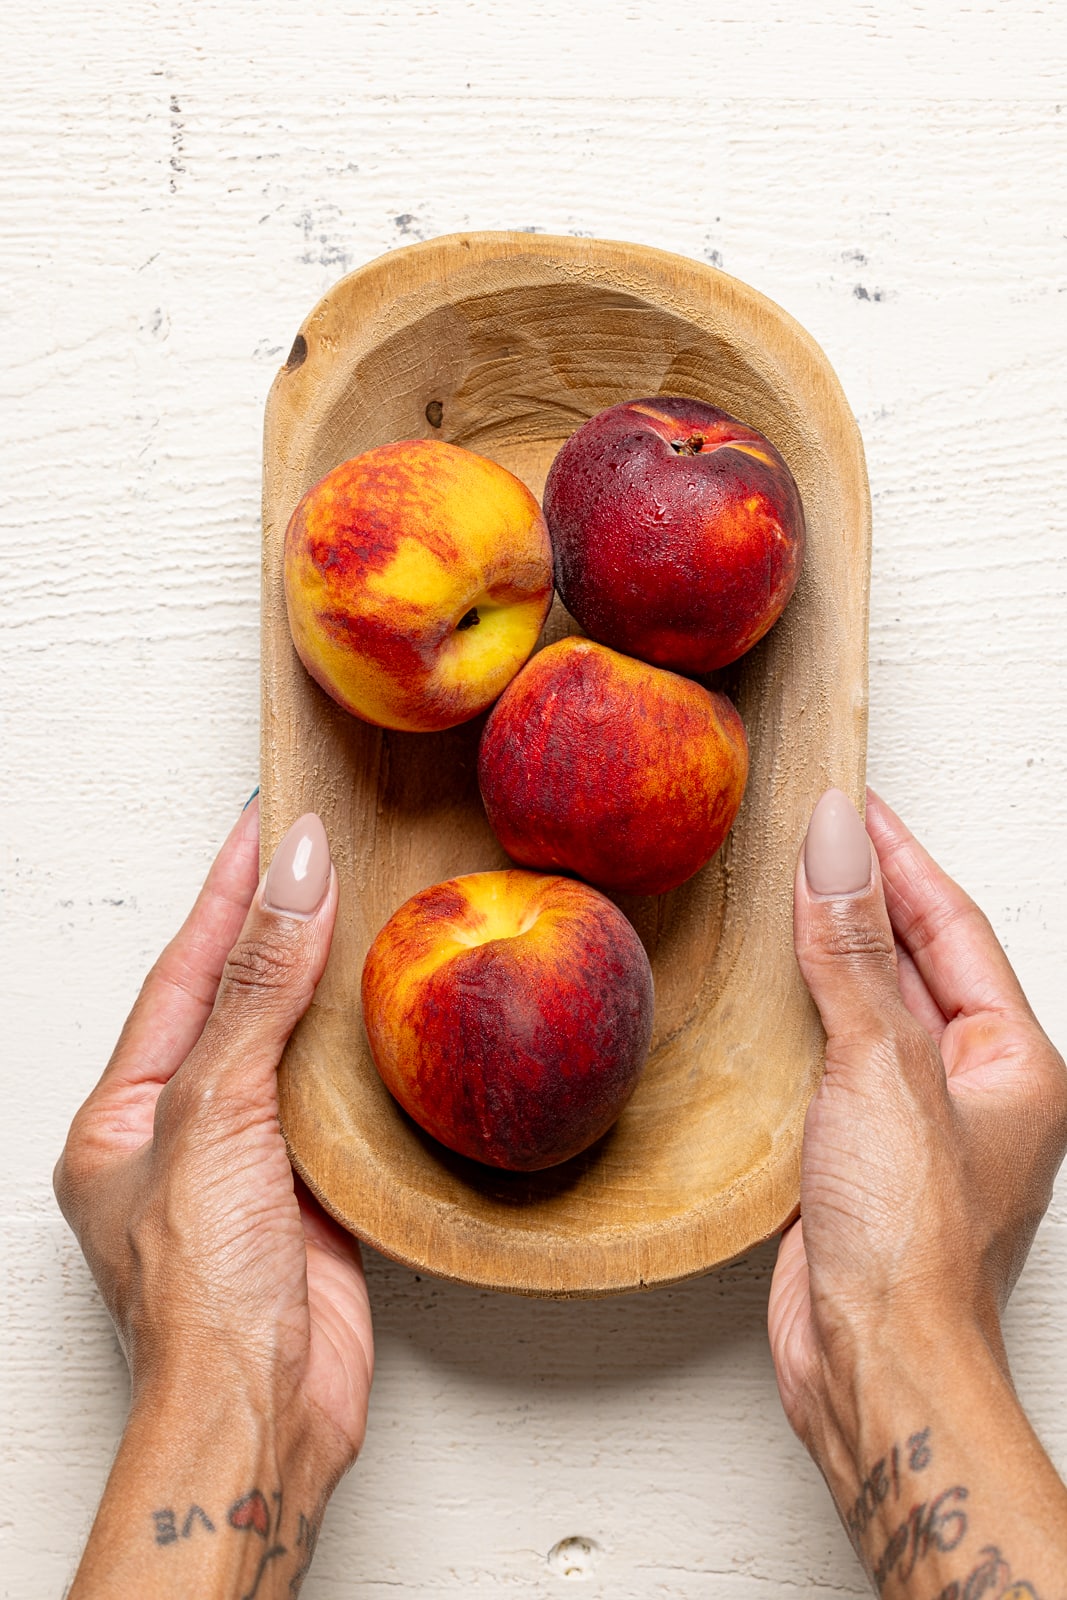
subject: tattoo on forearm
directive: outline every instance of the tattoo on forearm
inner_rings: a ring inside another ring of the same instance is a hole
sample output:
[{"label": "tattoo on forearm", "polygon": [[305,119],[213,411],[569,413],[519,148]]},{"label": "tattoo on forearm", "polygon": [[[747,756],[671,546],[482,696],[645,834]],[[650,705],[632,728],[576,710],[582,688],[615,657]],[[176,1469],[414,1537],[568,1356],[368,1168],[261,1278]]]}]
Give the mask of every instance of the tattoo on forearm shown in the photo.
[{"label": "tattoo on forearm", "polygon": [[[968,1516],[962,1505],[970,1496],[967,1487],[959,1483],[920,1503],[913,1503],[886,1542],[870,1571],[880,1593],[892,1577],[905,1584],[923,1559],[933,1552],[950,1553],[961,1545],[968,1531]],[[898,1442],[870,1468],[851,1507],[846,1511],[845,1522],[857,1545],[875,1520],[879,1508],[901,1499],[905,1470],[913,1475],[924,1472],[934,1460],[930,1427],[909,1435],[904,1446]],[[1010,1564],[996,1545],[987,1544],[967,1576],[952,1581],[930,1597],[934,1600],[1042,1600],[1029,1580],[1013,1579]]]},{"label": "tattoo on forearm", "polygon": [[301,1512],[299,1519],[298,1533],[295,1542],[295,1548],[302,1553],[302,1561],[290,1580],[289,1589],[291,1595],[296,1595],[311,1564],[318,1536],[318,1523],[310,1520]]},{"label": "tattoo on forearm", "polygon": [[162,1509],[151,1513],[155,1528],[155,1542],[159,1545],[166,1545],[178,1542],[179,1538],[188,1540],[198,1526],[208,1533],[214,1533],[216,1529],[213,1523],[199,1505],[190,1505],[179,1530],[176,1513],[172,1508]]},{"label": "tattoo on forearm", "polygon": [[241,1600],[254,1600],[263,1577],[270,1563],[288,1553],[288,1548],[277,1540],[277,1533],[281,1523],[282,1495],[280,1491],[273,1491],[272,1497],[275,1503],[275,1513],[273,1518],[265,1496],[259,1489],[254,1489],[229,1508],[227,1520],[231,1528],[241,1532],[252,1531],[268,1545],[262,1554],[251,1586]]},{"label": "tattoo on forearm", "polygon": [[868,1473],[860,1487],[860,1493],[846,1515],[846,1524],[857,1543],[872,1522],[878,1507],[892,1495],[894,1500],[899,1500],[901,1491],[901,1472],[906,1468],[913,1473],[921,1472],[929,1466],[932,1459],[932,1452],[929,1440],[931,1430],[926,1428],[909,1436],[904,1447],[895,1442],[889,1453],[877,1461]]},{"label": "tattoo on forearm", "polygon": [[1042,1600],[1033,1586],[1026,1580],[1012,1580],[1010,1566],[996,1546],[989,1545],[983,1548],[979,1562],[965,1579],[953,1581],[940,1590],[934,1600],[982,1600],[984,1596],[994,1600]]},{"label": "tattoo on forearm", "polygon": [[912,1506],[907,1516],[890,1537],[873,1569],[873,1578],[880,1591],[893,1573],[903,1582],[910,1578],[918,1562],[934,1550],[947,1554],[956,1549],[967,1532],[967,1516],[958,1503],[968,1498],[968,1489],[960,1484],[946,1489],[933,1500]]},{"label": "tattoo on forearm", "polygon": [[[231,1528],[237,1531],[253,1531],[266,1540],[270,1533],[272,1522],[271,1511],[265,1496],[260,1489],[254,1489],[233,1504],[227,1514],[227,1520]],[[278,1508],[278,1519],[280,1522],[281,1495],[277,1490],[274,1495]]]},{"label": "tattoo on forearm", "polygon": [[[250,1535],[264,1543],[251,1585],[240,1600],[255,1600],[270,1564],[292,1553],[296,1563],[289,1581],[289,1594],[295,1597],[310,1566],[321,1521],[321,1508],[312,1517],[300,1512],[291,1545],[285,1543],[280,1536],[283,1511],[282,1491],[273,1491],[269,1500],[261,1489],[255,1487],[230,1505],[224,1516],[225,1526],[238,1534]],[[216,1524],[202,1507],[193,1503],[182,1516],[174,1507],[161,1508],[150,1513],[155,1544],[160,1546],[174,1545],[200,1534],[215,1535],[218,1531]]]}]

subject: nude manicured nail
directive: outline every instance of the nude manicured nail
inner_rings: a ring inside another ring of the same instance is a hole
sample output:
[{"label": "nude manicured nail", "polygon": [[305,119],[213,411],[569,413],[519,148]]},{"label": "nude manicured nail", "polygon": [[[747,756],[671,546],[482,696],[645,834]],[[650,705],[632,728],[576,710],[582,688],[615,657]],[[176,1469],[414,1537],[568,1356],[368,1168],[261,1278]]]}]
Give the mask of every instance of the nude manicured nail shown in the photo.
[{"label": "nude manicured nail", "polygon": [[809,887],[815,894],[840,896],[856,894],[869,886],[872,875],[871,847],[863,822],[851,801],[840,789],[832,788],[824,793],[812,812],[804,848],[804,864]]},{"label": "nude manicured nail", "polygon": [[330,881],[331,863],[329,844],[323,824],[318,815],[312,812],[301,816],[290,828],[281,841],[270,864],[264,885],[263,905],[284,915],[307,918],[315,912],[324,899]]}]

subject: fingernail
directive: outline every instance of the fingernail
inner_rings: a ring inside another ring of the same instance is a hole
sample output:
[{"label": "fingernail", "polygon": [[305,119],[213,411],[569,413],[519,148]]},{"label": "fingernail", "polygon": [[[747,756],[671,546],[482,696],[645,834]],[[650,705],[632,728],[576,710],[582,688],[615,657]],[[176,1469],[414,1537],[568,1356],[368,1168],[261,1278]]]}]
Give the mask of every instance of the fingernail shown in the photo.
[{"label": "fingernail", "polygon": [[810,820],[804,847],[804,864],[809,887],[815,894],[840,896],[856,894],[868,887],[872,876],[871,846],[862,819],[846,794],[836,787],[825,792],[815,807]]},{"label": "fingernail", "polygon": [[260,787],[258,784],[253,790],[242,808],[244,812],[248,807],[260,792]]},{"label": "fingernail", "polygon": [[305,918],[311,916],[321,904],[330,881],[331,861],[329,845],[324,826],[318,815],[313,812],[301,816],[290,828],[281,841],[270,864],[264,885],[263,905],[284,915]]}]

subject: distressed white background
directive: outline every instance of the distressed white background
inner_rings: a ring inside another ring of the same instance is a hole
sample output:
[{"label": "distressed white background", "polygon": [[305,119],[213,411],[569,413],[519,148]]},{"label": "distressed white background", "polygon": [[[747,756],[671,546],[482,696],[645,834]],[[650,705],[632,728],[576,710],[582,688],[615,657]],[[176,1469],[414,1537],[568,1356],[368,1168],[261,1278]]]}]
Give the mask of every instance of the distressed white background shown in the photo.
[{"label": "distressed white background", "polygon": [[[0,1371],[0,1594],[57,1595],[70,1574],[122,1422],[127,1380],[108,1323],[51,1199],[50,1170],[70,1117],[108,1051],[144,969],[184,912],[217,842],[256,781],[260,424],[266,390],[305,312],[341,272],[404,242],[466,227],[520,227],[639,240],[719,263],[785,305],[827,349],[864,431],[874,500],[870,777],[991,913],[1053,1038],[1067,1040],[1067,720],[1064,420],[1067,23],[1053,0],[746,0],[531,0],[521,9],[500,1],[10,0],[0,19],[2,506],[3,1074],[0,1181],[5,1280]],[[420,1280],[379,1258],[368,1261],[380,1352],[367,1451],[331,1507],[306,1596],[554,1596],[567,1581],[547,1560],[557,1540],[582,1535],[599,1547],[585,1593],[626,1600],[866,1593],[823,1486],[780,1416],[763,1330],[771,1250],[678,1290],[596,1304],[526,1303]],[[1067,1188],[1063,1185],[1009,1313],[1009,1341],[1021,1392],[1052,1455],[1067,1470]]]}]

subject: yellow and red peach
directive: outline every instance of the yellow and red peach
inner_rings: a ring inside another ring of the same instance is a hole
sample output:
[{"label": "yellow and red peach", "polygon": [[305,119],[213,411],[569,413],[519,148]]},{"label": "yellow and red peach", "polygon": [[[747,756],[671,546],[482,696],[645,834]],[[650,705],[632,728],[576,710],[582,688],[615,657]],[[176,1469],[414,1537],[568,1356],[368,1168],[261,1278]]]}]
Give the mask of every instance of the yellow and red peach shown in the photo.
[{"label": "yellow and red peach", "polygon": [[362,975],[363,1014],[372,1055],[385,1086],[422,1128],[447,1147],[484,1164],[532,1172],[565,1161],[594,1143],[613,1124],[636,1084],[650,1046],[654,992],[648,959],[633,926],[609,900],[585,884],[554,876],[505,869],[462,876],[423,890],[402,905],[379,932],[368,953]]},{"label": "yellow and red peach", "polygon": [[740,805],[748,773],[748,744],[741,718],[728,698],[679,675],[615,652],[588,639],[569,637],[540,651],[509,685],[488,717],[479,748],[479,782],[489,821],[508,855],[521,866],[572,872],[601,888],[649,894],[665,893],[691,877],[721,847]]},{"label": "yellow and red peach", "polygon": [[385,445],[338,465],[304,495],[292,515],[285,538],[284,581],[290,628],[297,653],[312,678],[345,709],[368,722],[391,728],[424,731],[448,728],[472,717],[493,702],[533,649],[552,599],[552,559],[548,533],[537,501],[516,477],[492,461],[442,441],[413,439]]},{"label": "yellow and red peach", "polygon": [[805,524],[798,488],[782,455],[761,433],[700,400],[663,395],[613,406],[591,418],[565,442],[549,470],[543,504],[554,548],[556,585],[564,604],[589,636],[618,650],[684,673],[703,673],[732,662],[757,642],[779,617],[795,587],[804,554]]}]

